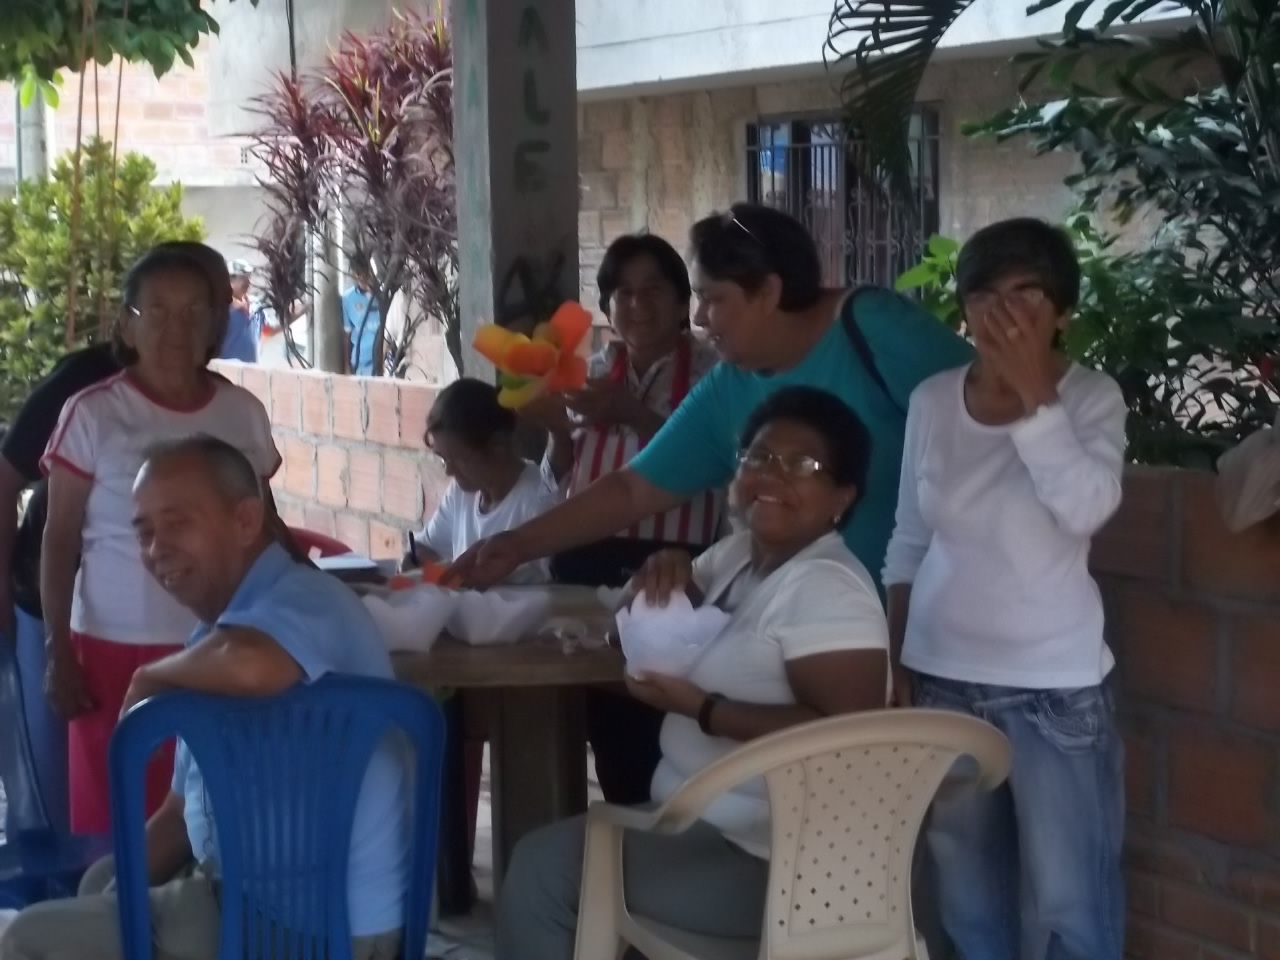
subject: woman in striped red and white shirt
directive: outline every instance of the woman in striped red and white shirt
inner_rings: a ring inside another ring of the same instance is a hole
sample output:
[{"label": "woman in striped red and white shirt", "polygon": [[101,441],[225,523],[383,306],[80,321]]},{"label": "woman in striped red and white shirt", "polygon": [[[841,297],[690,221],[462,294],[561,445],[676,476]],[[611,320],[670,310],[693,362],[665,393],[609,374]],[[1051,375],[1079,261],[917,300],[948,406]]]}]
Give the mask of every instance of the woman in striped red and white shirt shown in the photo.
[{"label": "woman in striped red and white shirt", "polygon": [[[685,262],[670,244],[652,233],[621,236],[610,245],[599,268],[597,281],[601,308],[609,319],[617,338],[590,359],[588,387],[565,398],[572,427],[552,422],[552,465],[557,476],[564,476],[571,496],[603,476],[621,469],[644,447],[698,381],[719,361],[714,349],[690,333],[691,287]],[[716,540],[722,519],[724,494],[716,490],[702,493],[667,512],[647,518],[609,538],[553,557],[552,572],[556,581],[597,586],[622,586],[654,552],[678,546],[696,555]],[[621,804],[648,801],[650,778],[659,758],[657,739],[662,715],[630,698],[605,693],[589,704],[588,730],[596,757],[598,778],[607,799]]]},{"label": "woman in striped red and white shirt", "polygon": [[[597,280],[601,306],[617,337],[590,359],[588,388],[566,397],[572,423],[566,444],[566,433],[553,431],[552,461],[557,475],[565,476],[570,496],[602,477],[624,467],[646,444],[694,386],[719,360],[713,348],[690,333],[691,290],[685,263],[673,246],[654,234],[621,236],[610,245],[600,266]],[[681,545],[697,553],[717,539],[724,505],[723,491],[712,491],[664,513],[651,516],[605,540],[556,556],[552,571],[559,581],[593,585],[621,586],[658,549]]]}]

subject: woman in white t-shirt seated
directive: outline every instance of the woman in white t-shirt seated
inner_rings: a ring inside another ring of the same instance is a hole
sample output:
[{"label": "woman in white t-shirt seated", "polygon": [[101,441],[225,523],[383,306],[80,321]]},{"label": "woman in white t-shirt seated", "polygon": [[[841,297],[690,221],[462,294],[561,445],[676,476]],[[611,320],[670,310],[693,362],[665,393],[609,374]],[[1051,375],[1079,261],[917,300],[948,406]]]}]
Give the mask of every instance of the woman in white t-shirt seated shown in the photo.
[{"label": "woman in white t-shirt seated", "polygon": [[[114,334],[115,349],[124,371],[80,392],[67,402],[40,465],[48,474],[48,512],[42,546],[41,583],[49,650],[46,691],[54,708],[68,720],[69,788],[72,830],[81,833],[106,833],[110,828],[106,750],[132,676],[136,668],[182,648],[196,624],[195,614],[180,605],[146,572],[132,525],[132,487],[148,444],[202,432],[232,443],[247,456],[265,482],[281,464],[266,411],[251,393],[208,371],[208,363],[218,352],[226,329],[230,295],[227,267],[219,253],[199,243],[175,242],[154,247],[135,263],[124,280],[122,314]],[[172,749],[153,760],[146,777],[148,814],[168,795],[172,769]]]},{"label": "woman in white t-shirt seated", "polygon": [[1073,364],[1058,345],[1080,293],[1080,268],[1067,234],[1037,219],[998,222],[976,233],[960,251],[956,269],[957,294],[978,353],[972,365],[925,380],[910,397],[896,526],[885,564],[898,703],[974,713],[1003,730],[1014,748],[1009,782],[994,793],[960,792],[935,802],[927,838],[937,869],[941,922],[961,956],[986,960],[1120,960],[1123,948],[1123,747],[1106,678],[1115,663],[1104,639],[1104,609],[1087,564],[1091,539],[1120,505],[1127,407],[1118,385],[1107,375]]},{"label": "woman in white t-shirt seated", "polygon": [[[498,404],[496,386],[474,378],[461,378],[439,392],[428,416],[424,441],[439,460],[451,482],[425,527],[413,536],[411,548],[402,565],[413,568],[434,562],[449,563],[483,538],[518,527],[562,500],[560,488],[547,463],[541,466],[523,458],[515,446],[516,414]],[[538,584],[550,581],[549,561],[542,560],[518,568],[508,582],[514,584]]]},{"label": "woman in white t-shirt seated", "polygon": [[[888,689],[888,635],[882,606],[871,576],[844,544],[839,531],[854,509],[867,473],[869,442],[866,427],[841,399],[810,387],[788,387],[767,397],[745,425],[731,499],[746,526],[690,562],[689,554],[673,549],[653,556],[633,583],[638,591],[662,604],[675,591],[685,591],[695,604],[713,603],[732,615],[686,677],[648,675],[626,681],[632,695],[668,714],[661,735],[662,758],[653,781],[653,799],[660,804],[687,779],[744,743],[788,727],[836,714],[885,707]],[[695,826],[681,835],[627,834],[624,849],[625,892],[631,911],[675,928],[716,937],[759,938],[768,876],[768,801],[762,780],[742,785],[714,802]],[[532,832],[517,846],[501,893],[496,934],[497,960],[569,960],[573,956],[583,850],[584,818],[579,817]]]}]

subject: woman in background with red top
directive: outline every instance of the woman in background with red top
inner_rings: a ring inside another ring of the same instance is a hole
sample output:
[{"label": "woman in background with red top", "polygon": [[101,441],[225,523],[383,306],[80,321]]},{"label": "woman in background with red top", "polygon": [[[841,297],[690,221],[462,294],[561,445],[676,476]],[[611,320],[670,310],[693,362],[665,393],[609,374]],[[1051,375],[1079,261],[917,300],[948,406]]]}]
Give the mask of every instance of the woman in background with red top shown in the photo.
[{"label": "woman in background with red top", "polygon": [[[165,590],[193,573],[181,567],[157,570],[155,579],[146,571],[133,525],[132,486],[148,444],[201,432],[232,443],[248,457],[265,481],[281,464],[266,411],[254,395],[209,371],[208,363],[218,353],[228,320],[229,285],[226,264],[214,250],[196,243],[168,243],[152,248],[133,265],[124,281],[122,316],[112,339],[124,371],[78,393],[67,402],[40,465],[48,473],[48,515],[44,531],[40,581],[46,623],[48,659],[46,692],[55,710],[67,720],[71,829],[78,833],[106,833],[110,828],[106,750],[135,669],[181,648],[195,627],[195,617]],[[170,791],[172,749],[153,761],[147,772],[148,815]]]},{"label": "woman in background with red top", "polygon": [[[566,477],[569,495],[581,491],[602,476],[623,468],[649,441],[693,387],[719,360],[713,348],[690,333],[691,286],[685,261],[668,242],[652,234],[623,235],[610,245],[599,268],[597,282],[601,307],[618,337],[590,359],[588,386],[566,398],[567,409],[543,410],[541,419],[552,431],[551,459],[556,475]],[[717,539],[723,512],[723,491],[712,491],[596,543],[554,556],[552,574],[558,582],[600,586],[622,586],[658,550],[679,546],[695,556]],[[660,757],[658,737],[663,715],[625,695],[601,691],[592,694],[588,704],[588,735],[595,754],[597,774],[604,796],[613,803],[631,804],[648,802],[651,777]]]}]

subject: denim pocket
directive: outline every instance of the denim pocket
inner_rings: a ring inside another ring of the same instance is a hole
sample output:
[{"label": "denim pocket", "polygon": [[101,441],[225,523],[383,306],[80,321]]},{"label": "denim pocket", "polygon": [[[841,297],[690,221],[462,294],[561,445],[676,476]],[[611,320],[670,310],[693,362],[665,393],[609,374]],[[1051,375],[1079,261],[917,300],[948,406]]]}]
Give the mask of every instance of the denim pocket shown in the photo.
[{"label": "denim pocket", "polygon": [[1101,685],[1091,687],[1042,691],[1028,707],[1031,721],[1049,743],[1064,752],[1084,752],[1097,749],[1106,743],[1112,729],[1112,704],[1106,691]]}]

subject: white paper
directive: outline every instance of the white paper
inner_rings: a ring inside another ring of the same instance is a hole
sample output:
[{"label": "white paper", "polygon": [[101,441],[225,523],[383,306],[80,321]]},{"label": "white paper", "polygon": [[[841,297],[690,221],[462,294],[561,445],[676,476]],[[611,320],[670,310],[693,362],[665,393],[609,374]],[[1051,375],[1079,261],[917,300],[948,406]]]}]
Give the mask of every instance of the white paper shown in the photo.
[{"label": "white paper", "polygon": [[635,598],[630,607],[619,611],[616,616],[618,633],[629,673],[636,675],[643,673],[657,673],[680,677],[687,674],[704,648],[721,633],[730,618],[729,614],[714,605],[706,605],[694,608],[688,596],[682,592],[671,595],[665,608],[650,603],[646,595],[642,594]]},{"label": "white paper", "polygon": [[453,592],[433,585],[424,585],[407,590],[395,591],[381,595],[371,594],[361,598],[381,632],[386,647],[392,651],[406,651],[423,653],[429,651],[443,630],[456,605],[456,597]]},{"label": "white paper", "polygon": [[373,559],[364,556],[352,553],[327,557],[317,557],[313,561],[318,569],[329,572],[376,570],[378,565]]},{"label": "white paper", "polygon": [[447,625],[450,634],[463,642],[473,645],[511,644],[536,633],[543,627],[551,614],[552,604],[550,591],[545,588],[501,588],[484,591],[462,591],[457,594],[455,607]]}]

